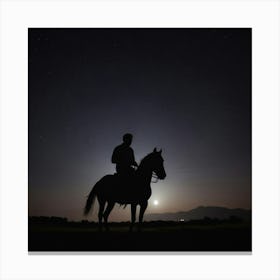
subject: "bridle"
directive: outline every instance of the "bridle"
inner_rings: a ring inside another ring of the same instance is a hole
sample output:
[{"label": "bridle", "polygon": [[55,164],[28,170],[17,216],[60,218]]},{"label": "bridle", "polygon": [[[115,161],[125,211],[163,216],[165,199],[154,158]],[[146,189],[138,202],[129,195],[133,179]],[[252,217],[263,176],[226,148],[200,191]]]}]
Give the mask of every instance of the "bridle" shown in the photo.
[{"label": "bridle", "polygon": [[152,176],[152,180],[154,177],[155,181],[151,180],[151,183],[157,183],[159,179],[159,178],[153,170]]}]

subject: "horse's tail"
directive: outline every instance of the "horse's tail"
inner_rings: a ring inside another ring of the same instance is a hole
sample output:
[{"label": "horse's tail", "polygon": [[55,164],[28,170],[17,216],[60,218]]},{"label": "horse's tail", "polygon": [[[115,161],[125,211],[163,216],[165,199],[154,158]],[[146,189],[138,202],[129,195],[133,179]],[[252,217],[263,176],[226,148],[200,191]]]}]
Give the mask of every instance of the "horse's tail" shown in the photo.
[{"label": "horse's tail", "polygon": [[93,206],[96,196],[96,184],[92,189],[88,196],[85,207],[84,208],[84,214],[85,216],[89,214],[90,211]]}]

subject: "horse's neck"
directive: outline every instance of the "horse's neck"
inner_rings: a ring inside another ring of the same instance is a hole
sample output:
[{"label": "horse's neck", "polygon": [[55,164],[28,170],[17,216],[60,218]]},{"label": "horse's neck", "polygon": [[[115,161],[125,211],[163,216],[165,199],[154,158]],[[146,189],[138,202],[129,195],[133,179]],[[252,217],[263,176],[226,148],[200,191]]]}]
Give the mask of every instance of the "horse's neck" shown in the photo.
[{"label": "horse's neck", "polygon": [[141,164],[137,170],[137,172],[138,176],[142,178],[145,182],[150,183],[152,178],[152,170],[149,168],[145,166],[142,165]]}]

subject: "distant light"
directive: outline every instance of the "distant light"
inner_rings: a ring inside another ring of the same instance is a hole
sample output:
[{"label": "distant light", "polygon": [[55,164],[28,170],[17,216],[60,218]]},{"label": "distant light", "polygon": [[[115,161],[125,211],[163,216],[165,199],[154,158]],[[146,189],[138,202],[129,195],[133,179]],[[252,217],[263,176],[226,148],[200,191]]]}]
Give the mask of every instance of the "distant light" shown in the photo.
[{"label": "distant light", "polygon": [[154,205],[158,205],[159,204],[158,200],[154,200],[154,203],[153,201]]},{"label": "distant light", "polygon": [[186,221],[183,219],[178,220],[181,222],[182,222]]}]

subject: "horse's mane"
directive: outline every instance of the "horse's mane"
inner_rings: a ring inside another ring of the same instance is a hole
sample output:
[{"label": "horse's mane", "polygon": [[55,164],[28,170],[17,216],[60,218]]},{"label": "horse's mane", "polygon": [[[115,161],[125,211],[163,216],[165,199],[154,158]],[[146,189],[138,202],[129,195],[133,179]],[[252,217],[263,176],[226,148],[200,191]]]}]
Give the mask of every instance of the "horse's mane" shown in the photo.
[{"label": "horse's mane", "polygon": [[153,153],[150,153],[144,157],[140,162],[139,167],[142,166],[143,166],[144,163],[146,163],[146,161],[150,160],[150,159],[153,155]]}]

